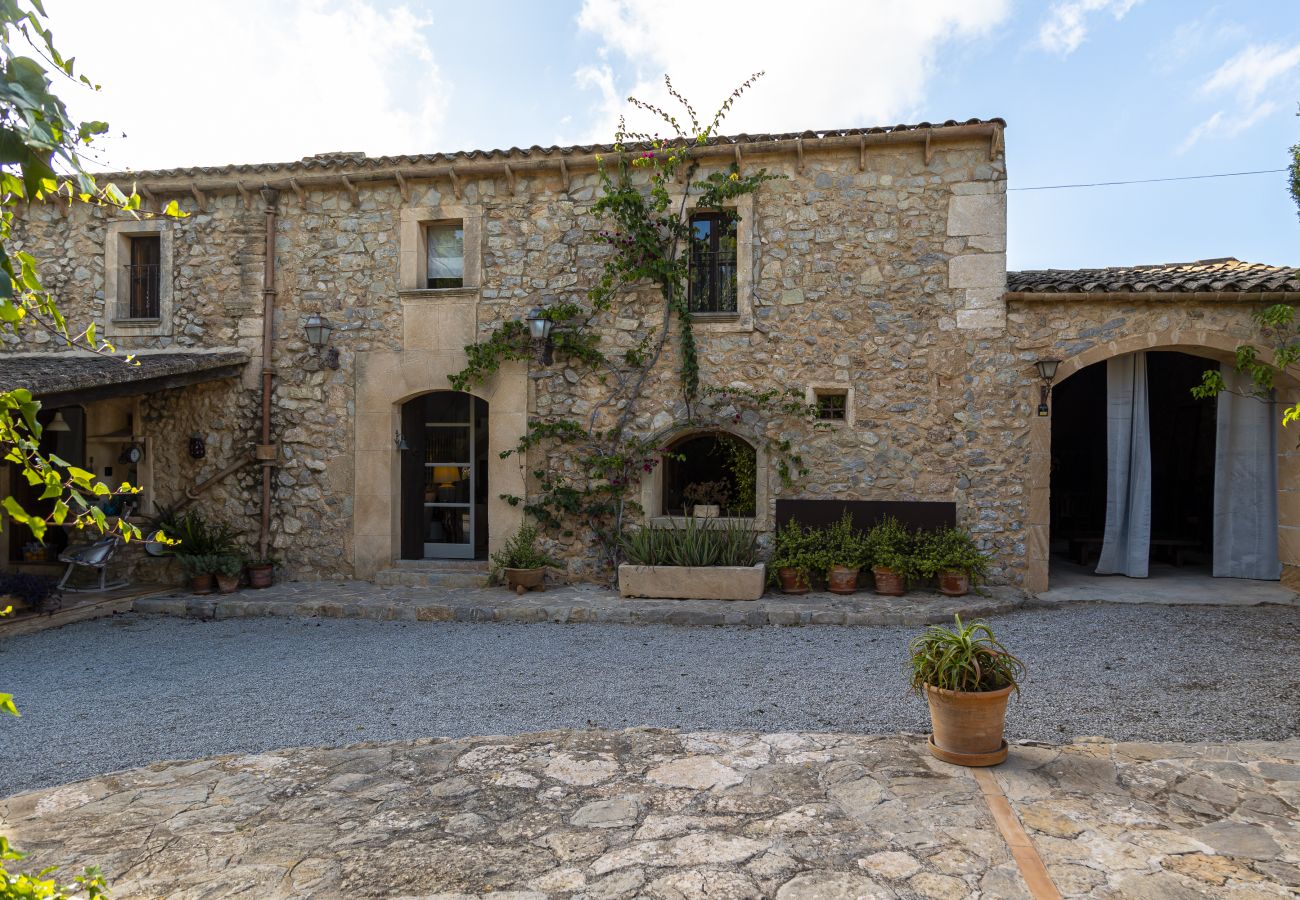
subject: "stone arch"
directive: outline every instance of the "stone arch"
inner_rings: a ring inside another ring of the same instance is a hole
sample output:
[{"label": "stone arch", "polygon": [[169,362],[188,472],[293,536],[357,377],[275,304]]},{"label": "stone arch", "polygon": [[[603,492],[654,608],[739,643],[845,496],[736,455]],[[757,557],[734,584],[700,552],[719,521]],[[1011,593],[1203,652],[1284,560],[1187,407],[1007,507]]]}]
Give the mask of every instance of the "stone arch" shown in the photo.
[{"label": "stone arch", "polygon": [[[1178,329],[1130,336],[1089,347],[1062,359],[1054,383],[1058,384],[1087,367],[1118,356],[1141,351],[1178,351],[1225,363],[1231,363],[1242,340],[1224,332],[1201,329]],[[1028,520],[1026,550],[1028,570],[1024,587],[1033,593],[1048,590],[1050,550],[1051,417],[1034,416],[1030,422],[1030,455],[1026,488],[1028,495]],[[1281,441],[1278,448],[1279,553],[1283,563],[1283,582],[1291,586],[1300,581],[1300,492],[1288,488],[1300,483],[1300,452]],[[1278,381],[1281,386],[1293,388],[1300,384],[1296,378],[1284,374]],[[1028,409],[1038,405],[1038,384],[1035,380],[1032,384]]]},{"label": "stone arch", "polygon": [[[719,424],[692,423],[673,425],[658,432],[653,438],[659,447],[671,447],[694,438],[713,434],[724,435],[742,442],[754,451],[756,472],[753,522],[757,531],[770,528],[771,517],[770,504],[770,472],[767,452],[763,442],[742,431]],[[663,504],[665,484],[665,466],[661,463],[642,481],[641,504],[648,519],[664,517],[671,512],[665,510]]]}]

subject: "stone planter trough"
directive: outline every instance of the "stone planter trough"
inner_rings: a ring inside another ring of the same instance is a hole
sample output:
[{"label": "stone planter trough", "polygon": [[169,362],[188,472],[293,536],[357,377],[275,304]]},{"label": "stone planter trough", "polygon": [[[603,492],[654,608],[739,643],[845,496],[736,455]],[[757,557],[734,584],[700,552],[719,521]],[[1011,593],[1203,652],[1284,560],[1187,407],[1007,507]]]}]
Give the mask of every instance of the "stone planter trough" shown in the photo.
[{"label": "stone planter trough", "polygon": [[751,567],[710,566],[706,567],[650,566],[624,564],[619,566],[619,594],[625,598],[743,600],[757,600],[763,595],[765,583],[765,564],[761,563]]}]

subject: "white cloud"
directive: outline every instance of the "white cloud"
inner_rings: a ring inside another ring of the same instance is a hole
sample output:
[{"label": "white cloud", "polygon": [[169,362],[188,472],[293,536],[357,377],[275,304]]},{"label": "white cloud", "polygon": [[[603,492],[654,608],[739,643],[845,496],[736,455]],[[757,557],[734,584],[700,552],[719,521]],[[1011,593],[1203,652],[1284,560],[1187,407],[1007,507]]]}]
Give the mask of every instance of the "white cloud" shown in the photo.
[{"label": "white cloud", "polygon": [[244,0],[194,3],[147,0],[119,8],[118,27],[105,31],[102,0],[68,0],[50,5],[52,29],[61,52],[76,56],[80,70],[104,87],[97,95],[68,85],[60,90],[75,118],[108,120],[113,132],[98,155],[106,167],[117,169],[292,160],[319,152],[364,150],[369,154],[432,151],[444,120],[450,87],[439,72],[427,35],[432,21],[402,5],[386,10],[366,0],[295,0],[273,3]]},{"label": "white cloud", "polygon": [[1276,44],[1250,45],[1222,64],[1200,86],[1199,93],[1206,97],[1230,96],[1233,101],[1230,111],[1221,108],[1192,129],[1177,151],[1182,153],[1207,136],[1229,138],[1240,134],[1277,110],[1279,104],[1267,95],[1276,90],[1294,83],[1300,70],[1300,44],[1289,46]]},{"label": "white cloud", "polygon": [[[795,9],[786,2],[751,0],[739,14],[733,4],[673,0],[584,0],[577,23],[600,38],[602,62],[579,71],[578,84],[599,90],[600,97],[591,110],[592,130],[581,139],[607,141],[619,114],[629,110],[623,99],[629,94],[651,102],[668,102],[661,77],[668,72],[679,90],[696,105],[699,116],[708,118],[739,82],[761,67],[768,75],[737,105],[724,126],[725,132],[763,132],[889,124],[917,116],[942,47],[983,35],[1007,18],[1010,0],[878,0],[848,4],[823,0],[805,0]],[[616,54],[630,62],[630,74],[617,83],[610,62]],[[950,110],[933,118],[995,114],[997,110]]]},{"label": "white cloud", "polygon": [[1039,28],[1038,45],[1045,50],[1066,56],[1074,52],[1086,39],[1088,28],[1088,18],[1092,13],[1109,12],[1117,22],[1142,0],[1066,0],[1054,4],[1049,11],[1047,18]]}]

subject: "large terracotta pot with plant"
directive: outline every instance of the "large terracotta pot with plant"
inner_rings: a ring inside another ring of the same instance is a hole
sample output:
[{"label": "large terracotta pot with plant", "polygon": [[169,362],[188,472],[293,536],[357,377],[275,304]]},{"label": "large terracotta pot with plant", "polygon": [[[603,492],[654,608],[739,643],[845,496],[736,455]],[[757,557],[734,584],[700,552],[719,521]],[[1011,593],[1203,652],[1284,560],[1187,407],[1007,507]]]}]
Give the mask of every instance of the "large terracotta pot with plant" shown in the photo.
[{"label": "large terracotta pot with plant", "polygon": [[853,527],[851,515],[847,510],[837,522],[822,530],[824,554],[828,564],[826,571],[828,591],[839,594],[851,594],[856,591],[859,572],[865,555],[864,536]]},{"label": "large terracotta pot with plant", "polygon": [[864,540],[864,553],[871,561],[876,593],[887,596],[901,596],[906,592],[907,582],[915,571],[916,534],[893,517],[885,517],[869,530]]},{"label": "large terracotta pot with plant", "polygon": [[965,626],[956,615],[954,628],[933,626],[910,643],[912,688],[926,696],[931,714],[932,732],[928,743],[930,751],[935,757],[954,764],[977,767],[997,765],[1007,758],[1007,746],[1004,736],[1005,715],[1010,694],[1018,691],[1018,683],[1024,672],[1023,663],[998,642],[989,626],[979,621]]},{"label": "large terracotta pot with plant", "polygon": [[826,568],[824,552],[819,545],[820,533],[818,529],[804,527],[801,523],[791,519],[777,531],[772,555],[769,561],[769,571],[773,573],[783,593],[790,594],[807,594],[811,589],[810,572]]},{"label": "large terracotta pot with plant", "polygon": [[537,547],[538,531],[535,525],[526,523],[520,527],[516,534],[506,541],[501,550],[491,556],[494,572],[503,577],[509,587],[520,595],[532,590],[544,590],[545,572],[548,566],[559,567],[561,563],[548,555]]},{"label": "large terracotta pot with plant", "polygon": [[274,560],[269,559],[260,559],[249,563],[245,569],[250,587],[256,589],[263,589],[271,587],[274,581]]},{"label": "large terracotta pot with plant", "polygon": [[209,594],[213,592],[213,573],[217,565],[217,558],[211,555],[203,554],[177,554],[183,575],[187,579],[191,592],[195,594]]}]

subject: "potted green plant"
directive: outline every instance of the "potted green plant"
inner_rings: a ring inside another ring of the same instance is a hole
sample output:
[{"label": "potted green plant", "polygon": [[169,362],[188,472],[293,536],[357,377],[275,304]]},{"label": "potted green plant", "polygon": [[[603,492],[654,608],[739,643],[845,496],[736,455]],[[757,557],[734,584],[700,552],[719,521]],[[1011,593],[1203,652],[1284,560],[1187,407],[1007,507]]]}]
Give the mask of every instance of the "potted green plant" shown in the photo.
[{"label": "potted green plant", "polygon": [[866,556],[871,561],[876,593],[888,596],[900,596],[905,593],[908,580],[914,573],[915,534],[892,516],[886,516],[868,531],[864,543]]},{"label": "potted green plant", "polygon": [[937,578],[940,592],[949,596],[962,596],[969,592],[971,585],[986,576],[988,565],[988,558],[976,545],[970,534],[960,529],[948,527],[924,535],[920,540],[916,558],[917,571],[921,576]]},{"label": "potted green plant", "polygon": [[818,529],[805,527],[793,518],[777,531],[773,551],[768,564],[784,594],[807,594],[811,588],[810,579],[811,572],[825,570],[825,555],[820,545],[820,533]]},{"label": "potted green plant", "polygon": [[1003,736],[1008,695],[1019,690],[1019,682],[1025,672],[1023,663],[998,642],[989,626],[979,621],[965,626],[957,615],[954,628],[933,626],[909,644],[911,687],[927,697],[932,723],[932,733],[928,743],[931,754],[944,761],[967,766],[990,766],[1002,762],[1007,757],[1007,745]]},{"label": "potted green plant", "polygon": [[255,558],[247,563],[246,571],[250,588],[261,589],[272,587],[274,580],[274,571],[277,561],[273,556]]},{"label": "potted green plant", "polygon": [[824,552],[827,565],[827,589],[831,592],[841,594],[853,594],[857,589],[857,582],[865,551],[864,537],[853,527],[851,514],[846,510],[839,520],[822,531]]},{"label": "potted green plant", "polygon": [[625,598],[755,600],[762,596],[765,583],[765,565],[758,559],[757,536],[748,521],[703,522],[689,517],[683,522],[666,528],[644,527],[624,535],[621,548],[627,561],[618,567],[619,594]]},{"label": "potted green plant", "polygon": [[196,594],[211,594],[213,589],[213,573],[216,567],[215,557],[207,554],[177,553],[176,557],[180,565],[184,577],[188,580],[191,591]]},{"label": "potted green plant", "polygon": [[491,555],[494,576],[498,577],[503,574],[508,586],[520,594],[530,590],[544,590],[545,570],[548,566],[560,567],[561,563],[537,547],[538,531],[535,525],[525,522],[499,551]]},{"label": "potted green plant", "polygon": [[215,576],[218,589],[222,594],[234,593],[238,588],[244,568],[244,562],[241,557],[234,555],[222,555],[215,557]]},{"label": "potted green plant", "polygon": [[0,611],[11,605],[17,609],[29,609],[44,612],[55,612],[61,605],[61,593],[57,587],[57,579],[32,574],[13,572],[0,572]]},{"label": "potted green plant", "polygon": [[182,514],[173,506],[159,505],[154,514],[147,517],[146,532],[144,547],[149,556],[159,557],[170,555],[178,545],[178,536],[181,530]]}]

